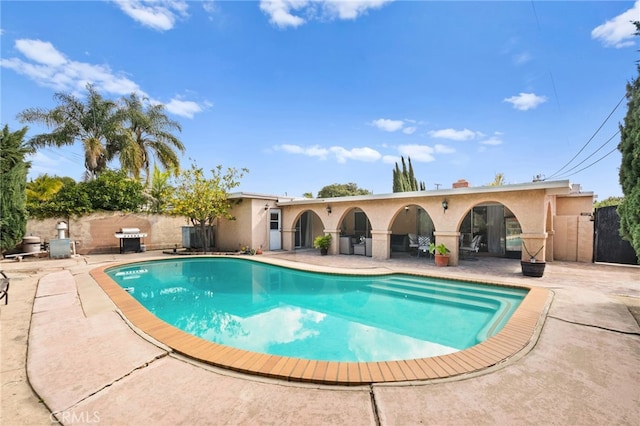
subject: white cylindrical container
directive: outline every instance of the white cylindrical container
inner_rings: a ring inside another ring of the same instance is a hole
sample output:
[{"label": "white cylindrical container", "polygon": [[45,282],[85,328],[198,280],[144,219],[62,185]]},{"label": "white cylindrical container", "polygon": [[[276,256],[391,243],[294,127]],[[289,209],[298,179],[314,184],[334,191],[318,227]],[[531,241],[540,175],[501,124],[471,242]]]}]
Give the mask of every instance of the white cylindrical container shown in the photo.
[{"label": "white cylindrical container", "polygon": [[56,229],[58,233],[58,239],[65,239],[66,237],[66,235],[65,235],[68,228],[67,224],[63,221],[61,221],[56,225]]}]

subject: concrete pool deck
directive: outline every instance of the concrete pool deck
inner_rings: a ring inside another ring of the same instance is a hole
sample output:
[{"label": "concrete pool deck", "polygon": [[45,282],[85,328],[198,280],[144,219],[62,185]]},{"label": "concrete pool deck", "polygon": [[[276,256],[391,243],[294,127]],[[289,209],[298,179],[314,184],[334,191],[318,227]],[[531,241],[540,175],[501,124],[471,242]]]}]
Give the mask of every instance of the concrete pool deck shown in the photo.
[{"label": "concrete pool deck", "polygon": [[457,268],[436,268],[424,258],[393,258],[382,262],[359,256],[319,256],[316,251],[267,253],[275,259],[362,270],[382,269],[392,271],[409,269],[456,278],[538,286],[552,290],[554,297],[544,324],[530,349],[478,374],[450,379],[349,387],[292,383],[242,375],[189,361],[160,345],[155,345],[136,334],[118,314],[115,307],[91,277],[89,271],[105,265],[156,257],[161,253],[91,256],[57,260],[2,261],[0,266],[12,279],[9,305],[0,306],[2,333],[2,424],[51,424],[50,409],[63,424],[93,423],[116,424],[476,424],[635,424],[640,415],[640,328],[627,306],[640,306],[640,269],[636,267],[550,262],[543,278],[527,278],[521,276],[519,261],[487,258],[463,262]]}]

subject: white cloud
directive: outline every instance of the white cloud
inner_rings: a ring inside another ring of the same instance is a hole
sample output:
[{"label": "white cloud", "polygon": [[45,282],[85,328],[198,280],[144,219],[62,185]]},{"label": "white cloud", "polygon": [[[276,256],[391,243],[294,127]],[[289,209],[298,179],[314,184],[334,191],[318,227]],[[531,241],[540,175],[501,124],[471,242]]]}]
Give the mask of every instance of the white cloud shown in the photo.
[{"label": "white cloud", "polygon": [[456,152],[456,150],[452,147],[450,147],[446,145],[438,144],[434,144],[434,149],[436,153],[445,154],[452,154]]},{"label": "white cloud", "polygon": [[309,147],[302,147],[298,145],[288,144],[284,144],[273,147],[275,149],[284,151],[288,153],[305,155],[311,157],[316,157],[321,159],[325,159],[329,153],[329,150],[316,145]]},{"label": "white cloud", "polygon": [[481,144],[486,145],[495,146],[500,145],[503,143],[502,139],[494,135],[494,136],[480,142]]},{"label": "white cloud", "polygon": [[636,29],[632,21],[640,21],[640,0],[637,0],[632,8],[593,29],[591,33],[591,37],[602,42],[607,47],[611,47],[620,48],[635,45],[633,40]]},{"label": "white cloud", "polygon": [[67,59],[58,51],[54,47],[50,42],[45,42],[40,40],[22,39],[18,39],[15,44],[16,49],[29,59],[44,65],[59,66],[67,63]]},{"label": "white cloud", "polygon": [[398,151],[405,157],[410,157],[412,161],[423,162],[430,162],[435,161],[434,152],[435,154],[435,149],[429,146],[425,145],[411,144],[406,145],[402,145],[398,147]]},{"label": "white cloud", "polygon": [[197,103],[193,101],[185,101],[174,98],[168,103],[164,105],[167,111],[173,114],[189,118],[193,118],[194,115],[202,111],[202,106]]},{"label": "white cloud", "polygon": [[274,150],[280,150],[288,153],[308,156],[322,159],[326,159],[330,154],[334,155],[337,162],[344,163],[348,160],[351,160],[365,162],[372,162],[380,160],[382,156],[377,150],[367,147],[349,149],[338,146],[333,146],[329,148],[325,148],[317,145],[307,147],[291,144],[274,145]]},{"label": "white cloud", "polygon": [[364,14],[370,9],[377,9],[394,0],[315,0],[311,1],[307,0],[260,0],[260,9],[269,16],[269,20],[272,24],[281,28],[292,27],[297,27],[304,24],[310,20],[315,19],[333,20],[337,19],[348,20],[352,20]]},{"label": "white cloud", "polygon": [[122,11],[136,21],[143,25],[156,30],[163,31],[169,30],[173,28],[178,17],[186,17],[188,6],[187,1],[179,0],[115,0],[114,1]]},{"label": "white cloud", "polygon": [[402,130],[403,133],[409,135],[414,133],[417,129],[417,127],[413,126],[411,127],[407,127]]},{"label": "white cloud", "polygon": [[401,161],[401,157],[397,155],[384,155],[382,158],[382,162],[386,164],[393,164],[398,163]]},{"label": "white cloud", "polygon": [[362,148],[358,148],[346,149],[342,147],[335,146],[330,148],[330,151],[335,155],[338,162],[340,163],[344,163],[348,160],[352,160],[366,162],[373,162],[379,160],[382,156],[379,152],[371,148],[366,147]]},{"label": "white cloud", "polygon": [[533,93],[520,93],[519,95],[504,99],[504,101],[512,104],[515,109],[519,110],[524,111],[535,108],[546,101],[548,99],[544,96],[539,96]]},{"label": "white cloud", "polygon": [[427,132],[432,138],[436,138],[453,140],[458,141],[464,141],[474,139],[479,133],[468,129],[458,130],[450,128],[446,128],[448,129],[435,130]]},{"label": "white cloud", "polygon": [[[93,84],[98,92],[120,96],[135,93],[142,97],[150,97],[137,84],[122,73],[114,73],[108,65],[94,64],[71,60],[58,50],[49,42],[39,40],[21,39],[15,41],[15,48],[27,59],[15,58],[0,58],[0,67],[10,69],[31,79],[39,85],[63,92],[71,92],[75,94],[84,93],[87,83]],[[167,111],[174,114],[191,118],[210,104],[205,102],[201,103],[174,98],[166,105]],[[155,103],[163,103],[156,100],[151,101]]]},{"label": "white cloud", "polygon": [[382,119],[373,120],[370,124],[371,125],[385,131],[390,132],[394,132],[399,130],[404,127],[404,122],[401,120]]},{"label": "white cloud", "polygon": [[84,90],[87,83],[93,83],[98,90],[120,95],[129,94],[133,92],[142,93],[138,85],[126,77],[112,72],[108,66],[91,64],[68,59],[50,43],[38,40],[20,39],[15,42],[15,48],[30,61],[26,61],[18,58],[0,59],[0,66],[13,70],[34,80],[37,84],[57,90],[78,92]]},{"label": "white cloud", "polygon": [[345,20],[348,19],[355,19],[359,16],[366,13],[368,9],[378,9],[393,0],[327,0],[322,2],[325,15],[331,18],[337,18]]},{"label": "white cloud", "polygon": [[301,0],[260,0],[260,9],[270,17],[269,22],[281,28],[290,27],[298,27],[306,22],[303,18],[294,15],[290,12],[306,7],[309,1]]}]

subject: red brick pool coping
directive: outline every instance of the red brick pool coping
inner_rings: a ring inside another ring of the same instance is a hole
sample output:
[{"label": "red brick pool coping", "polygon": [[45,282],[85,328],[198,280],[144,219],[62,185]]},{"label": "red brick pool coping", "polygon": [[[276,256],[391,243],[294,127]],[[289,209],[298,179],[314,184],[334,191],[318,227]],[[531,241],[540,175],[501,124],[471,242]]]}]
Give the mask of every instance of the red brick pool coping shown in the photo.
[{"label": "red brick pool coping", "polygon": [[[399,361],[365,362],[333,362],[308,360],[265,354],[238,349],[210,342],[187,333],[157,318],[107,275],[104,270],[128,263],[145,263],[137,261],[105,266],[92,270],[91,275],[129,321],[139,330],[178,353],[208,364],[238,372],[290,381],[335,385],[346,385],[350,386],[380,383],[441,379],[478,372],[504,362],[526,348],[537,336],[536,330],[543,323],[551,292],[544,288],[515,285],[509,287],[528,288],[529,292],[502,330],[491,338],[468,349],[446,355]],[[361,275],[367,274],[378,275],[385,273],[346,270],[331,268],[333,273]],[[318,270],[318,266],[306,265],[310,268],[302,268],[298,265],[285,265],[292,269]],[[484,284],[505,286],[505,284],[482,282]],[[323,272],[327,272],[327,268],[321,268]]]}]

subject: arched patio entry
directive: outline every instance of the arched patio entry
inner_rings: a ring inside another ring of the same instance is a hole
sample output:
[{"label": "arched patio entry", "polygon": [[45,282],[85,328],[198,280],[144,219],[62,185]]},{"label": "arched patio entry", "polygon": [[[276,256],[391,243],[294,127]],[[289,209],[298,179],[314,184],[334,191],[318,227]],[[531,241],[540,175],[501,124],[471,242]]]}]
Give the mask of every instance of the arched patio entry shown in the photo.
[{"label": "arched patio entry", "polygon": [[475,236],[480,238],[479,252],[491,256],[521,259],[522,241],[521,237],[522,231],[520,223],[514,212],[502,203],[489,201],[474,205],[461,220],[458,229],[460,236],[459,246],[469,246]]},{"label": "arched patio entry", "polygon": [[301,212],[295,220],[293,240],[293,249],[312,248],[315,237],[320,235],[324,235],[324,229],[325,227],[321,219],[317,213],[309,209]]},{"label": "arched patio entry", "polygon": [[340,232],[339,239],[339,245],[338,249],[340,254],[354,254],[372,257],[372,240],[371,236],[372,226],[368,216],[365,211],[358,207],[354,207],[347,210],[342,216],[339,222],[339,228]]},{"label": "arched patio entry", "polygon": [[434,222],[428,212],[422,206],[415,204],[409,204],[397,210],[392,220],[390,227],[390,252],[391,256],[400,256],[406,253],[417,255],[415,244],[421,236],[429,239],[429,242],[435,242],[435,238],[434,234],[435,230]]}]

